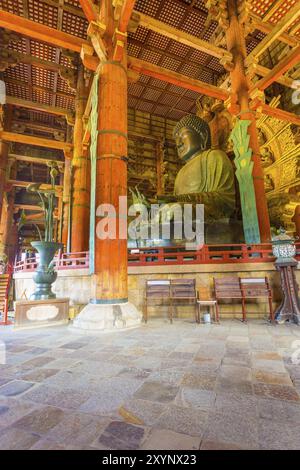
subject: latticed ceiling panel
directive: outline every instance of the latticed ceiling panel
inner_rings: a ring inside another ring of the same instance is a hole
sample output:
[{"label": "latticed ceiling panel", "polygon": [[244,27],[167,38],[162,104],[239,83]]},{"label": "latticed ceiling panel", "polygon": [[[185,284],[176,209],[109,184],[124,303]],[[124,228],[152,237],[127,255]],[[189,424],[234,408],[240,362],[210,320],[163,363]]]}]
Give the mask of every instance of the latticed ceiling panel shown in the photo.
[{"label": "latticed ceiling panel", "polygon": [[156,17],[157,14],[161,5],[161,0],[151,0],[151,2],[149,2],[145,0],[137,0],[135,7],[136,10],[144,13],[150,16]]},{"label": "latticed ceiling panel", "polygon": [[28,87],[13,83],[9,82],[7,82],[6,85],[7,90],[7,94],[10,96],[17,96],[21,99],[28,100],[30,99],[30,93]]},{"label": "latticed ceiling panel", "polygon": [[285,0],[282,4],[278,6],[278,7],[271,17],[267,20],[271,23],[276,24],[284,18],[284,17],[288,12],[298,1],[299,4],[299,0]]},{"label": "latticed ceiling panel", "polygon": [[251,3],[251,8],[252,12],[261,17],[264,17],[265,15],[273,5],[274,4],[274,0],[252,0]]},{"label": "latticed ceiling panel", "polygon": [[33,85],[37,85],[52,90],[54,86],[54,82],[55,76],[54,72],[36,67],[32,65],[32,81]]},{"label": "latticed ceiling panel", "polygon": [[136,45],[132,43],[129,43],[128,46],[128,54],[133,57],[138,57],[141,52],[142,48],[141,47]]},{"label": "latticed ceiling panel", "polygon": [[190,100],[184,99],[184,98],[180,100],[176,105],[177,108],[186,112],[190,112],[190,111],[193,107],[194,106],[194,102]]},{"label": "latticed ceiling panel", "polygon": [[16,51],[23,54],[26,54],[27,50],[27,44],[28,40],[24,38],[20,38],[20,40],[18,41],[10,42],[8,48],[10,50]]},{"label": "latticed ceiling panel", "polygon": [[0,0],[0,8],[14,14],[18,15],[23,16],[24,11],[23,4],[23,0]]},{"label": "latticed ceiling panel", "polygon": [[29,82],[29,77],[28,66],[25,64],[20,63],[13,67],[10,67],[5,71],[4,76],[6,78],[22,81],[22,82],[27,83]]},{"label": "latticed ceiling panel", "polygon": [[170,41],[170,39],[165,36],[162,35],[155,32],[151,31],[147,39],[147,44],[150,46],[163,50],[165,50],[168,45]]},{"label": "latticed ceiling panel", "polygon": [[52,101],[52,96],[51,94],[44,91],[33,89],[32,94],[32,99],[34,102],[43,103],[41,104],[51,105]]},{"label": "latticed ceiling panel", "polygon": [[39,59],[46,60],[51,62],[55,62],[56,60],[57,49],[54,47],[50,45],[33,40],[30,40],[30,53],[31,55],[39,58]]},{"label": "latticed ceiling panel", "polygon": [[73,111],[75,107],[74,98],[72,97],[69,98],[58,95],[57,97],[56,95],[56,106],[62,108],[69,109],[67,110]]},{"label": "latticed ceiling panel", "polygon": [[[139,55],[139,58],[145,61],[150,62],[154,64],[158,64],[161,60],[162,56],[162,54],[152,51],[148,50],[144,49],[146,50],[142,50]],[[177,67],[179,66],[180,62],[177,62]],[[168,67],[166,68],[170,68],[172,67]],[[175,69],[173,70],[176,70],[176,66]]]},{"label": "latticed ceiling panel", "polygon": [[63,13],[62,24],[62,31],[82,38],[85,39],[87,38],[87,31],[88,23],[86,19],[81,17],[79,17],[69,12],[64,11]]},{"label": "latticed ceiling panel", "polygon": [[28,19],[35,21],[35,22],[45,24],[53,28],[57,28],[58,22],[58,8],[54,6],[39,1],[33,0],[27,0],[28,4]]},{"label": "latticed ceiling panel", "polygon": [[65,80],[63,80],[59,77],[58,76],[57,85],[57,91],[60,92],[72,95],[74,96],[76,92],[75,91],[75,90],[69,88],[69,87]]}]

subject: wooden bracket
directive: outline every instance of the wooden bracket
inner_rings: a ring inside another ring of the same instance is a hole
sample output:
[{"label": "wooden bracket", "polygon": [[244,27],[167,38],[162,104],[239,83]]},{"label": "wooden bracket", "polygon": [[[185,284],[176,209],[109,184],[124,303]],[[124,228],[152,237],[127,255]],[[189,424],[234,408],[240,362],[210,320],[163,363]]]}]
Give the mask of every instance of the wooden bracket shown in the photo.
[{"label": "wooden bracket", "polygon": [[121,61],[123,57],[124,51],[125,46],[127,37],[127,33],[123,33],[116,29],[113,38],[114,49],[113,56],[113,60],[117,61]]},{"label": "wooden bracket", "polygon": [[105,44],[103,38],[104,35],[106,30],[106,25],[100,22],[98,22],[92,21],[89,26],[87,32],[87,33],[90,38],[95,51],[101,62],[107,60],[107,53]]}]

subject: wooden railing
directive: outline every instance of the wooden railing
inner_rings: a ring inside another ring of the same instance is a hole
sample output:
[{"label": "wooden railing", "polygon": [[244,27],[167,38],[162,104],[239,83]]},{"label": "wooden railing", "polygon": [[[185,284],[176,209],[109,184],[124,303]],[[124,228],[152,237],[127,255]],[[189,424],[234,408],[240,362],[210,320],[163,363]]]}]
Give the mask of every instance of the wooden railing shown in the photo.
[{"label": "wooden railing", "polygon": [[[133,249],[128,249],[128,266],[136,266],[169,265],[194,264],[213,264],[236,263],[250,263],[275,262],[271,244],[248,245],[244,244],[231,244],[229,245],[204,245],[199,251],[188,251],[183,247],[152,247]],[[54,259],[54,264],[57,270],[76,269],[89,268],[89,252],[73,253],[65,253],[59,252]],[[38,259],[34,257],[16,263],[14,267],[14,272],[34,271],[37,267],[38,263]],[[300,243],[296,244],[297,250],[296,259],[300,261]]]},{"label": "wooden railing", "polygon": [[128,259],[130,265],[140,266],[151,265],[196,264],[207,264],[230,263],[242,263],[273,262],[274,258],[271,244],[250,245],[242,244],[234,245],[204,245],[199,251],[188,251],[183,247],[140,248],[139,250],[131,250]]},{"label": "wooden railing", "polygon": [[[54,258],[54,265],[57,270],[76,269],[83,269],[89,267],[89,252],[67,253],[63,253],[60,250]],[[14,273],[23,272],[33,272],[37,268],[39,261],[38,253],[36,256],[25,259],[26,260],[16,262],[14,268]]]}]

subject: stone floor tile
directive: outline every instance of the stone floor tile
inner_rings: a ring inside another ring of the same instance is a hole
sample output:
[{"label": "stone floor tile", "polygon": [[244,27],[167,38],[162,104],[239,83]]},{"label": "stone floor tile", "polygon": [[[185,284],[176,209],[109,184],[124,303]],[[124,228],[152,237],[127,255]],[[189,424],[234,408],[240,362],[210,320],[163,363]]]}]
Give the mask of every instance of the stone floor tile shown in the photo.
[{"label": "stone floor tile", "polygon": [[39,356],[41,357],[36,357],[31,359],[27,361],[22,364],[22,368],[25,370],[26,369],[31,369],[34,367],[40,367],[45,365],[53,361],[53,357]]},{"label": "stone floor tile", "polygon": [[253,369],[252,372],[252,377],[253,381],[258,382],[260,382],[268,384],[274,384],[291,386],[293,385],[290,377],[288,373],[276,373],[270,372],[263,370]]},{"label": "stone floor tile", "polygon": [[21,376],[23,380],[34,382],[42,382],[46,379],[53,376],[59,372],[59,369],[58,369],[38,368],[40,369],[35,369],[29,372],[27,372]]},{"label": "stone floor tile", "polygon": [[4,430],[0,430],[0,450],[27,450],[31,448],[34,443],[40,439],[39,435],[22,429],[12,428],[8,428]]},{"label": "stone floor tile", "polygon": [[109,449],[114,450],[135,450],[140,448],[140,445],[147,431],[142,427],[119,421],[112,421],[105,429],[104,431],[96,441],[95,444],[101,444],[105,446],[109,446]]},{"label": "stone floor tile", "polygon": [[[51,386],[47,384],[42,384],[37,386],[32,390],[23,395],[24,399],[39,403],[44,404],[55,406],[68,409],[77,409],[87,398],[92,392],[87,389],[83,390],[84,389],[62,388]],[[70,384],[66,384],[67,386]]]},{"label": "stone floor tile", "polygon": [[109,423],[109,419],[106,417],[96,417],[83,413],[75,413],[71,414],[69,413],[64,415],[61,421],[47,433],[46,438],[56,441],[59,436],[59,441],[65,445],[71,445],[80,446],[91,445],[97,435],[100,435]]},{"label": "stone floor tile", "polygon": [[173,401],[178,392],[179,388],[177,386],[171,385],[167,383],[156,381],[151,381],[149,380],[144,383],[135,394],[134,397],[140,399],[163,403],[168,403]]},{"label": "stone floor tile", "polygon": [[258,430],[260,449],[263,450],[299,450],[299,446],[300,438],[299,433],[295,433],[295,428],[291,428],[291,426],[281,422],[271,421],[267,419],[260,419],[258,425]]},{"label": "stone floor tile", "polygon": [[14,380],[0,387],[0,395],[9,396],[16,396],[21,394],[33,387],[34,383],[29,382],[21,380]]},{"label": "stone floor tile", "polygon": [[188,408],[176,405],[170,405],[164,413],[160,417],[155,424],[155,428],[168,429],[172,431],[192,436],[202,436],[204,432],[206,423],[208,417],[208,413],[204,411],[193,408]]},{"label": "stone floor tile", "polygon": [[271,399],[259,398],[257,401],[258,412],[260,418],[286,423],[291,422],[289,423],[300,424],[300,403],[294,402],[285,401],[276,399]]},{"label": "stone floor tile", "polygon": [[259,383],[255,383],[253,386],[254,393],[258,396],[268,398],[276,398],[282,400],[300,402],[300,397],[295,388],[290,386],[269,384]]},{"label": "stone floor tile", "polygon": [[146,450],[198,450],[200,445],[200,438],[177,433],[166,429],[153,429],[150,434],[141,447],[141,449]]},{"label": "stone floor tile", "polygon": [[217,374],[215,371],[201,371],[203,370],[196,371],[193,369],[192,371],[186,372],[181,382],[181,385],[189,388],[193,388],[207,390],[213,390],[216,384]]},{"label": "stone floor tile", "polygon": [[182,367],[182,369],[178,368],[171,368],[169,369],[159,369],[152,371],[149,375],[148,380],[151,381],[155,381],[167,383],[171,385],[179,385],[184,375],[185,371]]},{"label": "stone floor tile", "polygon": [[123,403],[123,405],[119,408],[118,412],[120,417],[125,421],[132,424],[151,426],[155,423],[166,409],[166,404],[159,403],[145,400],[137,399],[132,399]]},{"label": "stone floor tile", "polygon": [[25,401],[18,398],[6,397],[2,396],[4,397],[0,397],[0,425],[3,427],[7,427],[11,425],[16,421],[34,409],[36,405]]},{"label": "stone floor tile", "polygon": [[182,387],[179,391],[176,397],[175,402],[177,405],[187,407],[195,408],[206,411],[210,411],[210,410],[214,405],[215,400],[216,396],[215,392],[210,390]]},{"label": "stone floor tile", "polygon": [[217,410],[210,415],[207,426],[207,430],[205,433],[204,440],[223,442],[236,445],[244,449],[257,449],[259,445],[257,420],[244,415],[242,409],[239,414],[226,411],[221,411]]},{"label": "stone floor tile", "polygon": [[44,406],[32,411],[15,422],[14,425],[15,428],[21,429],[35,433],[41,435],[47,432],[61,421],[64,415],[64,411],[58,408],[48,406]]},{"label": "stone floor tile", "polygon": [[141,380],[127,379],[116,377],[118,378],[106,379],[101,380],[101,386],[98,392],[86,400],[80,407],[80,411],[93,414],[100,415],[112,413],[112,415],[116,415],[121,405],[135,393],[137,389],[141,386]]}]

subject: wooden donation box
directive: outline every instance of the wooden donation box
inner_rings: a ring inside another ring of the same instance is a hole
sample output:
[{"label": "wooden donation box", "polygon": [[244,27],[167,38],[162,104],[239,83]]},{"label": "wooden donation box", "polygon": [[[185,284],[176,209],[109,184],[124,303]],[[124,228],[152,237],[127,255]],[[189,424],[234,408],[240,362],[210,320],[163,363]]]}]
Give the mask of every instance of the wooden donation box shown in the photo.
[{"label": "wooden donation box", "polygon": [[69,320],[69,299],[65,298],[59,299],[53,298],[55,299],[39,300],[20,300],[15,303],[15,328],[37,328],[67,324]]}]

